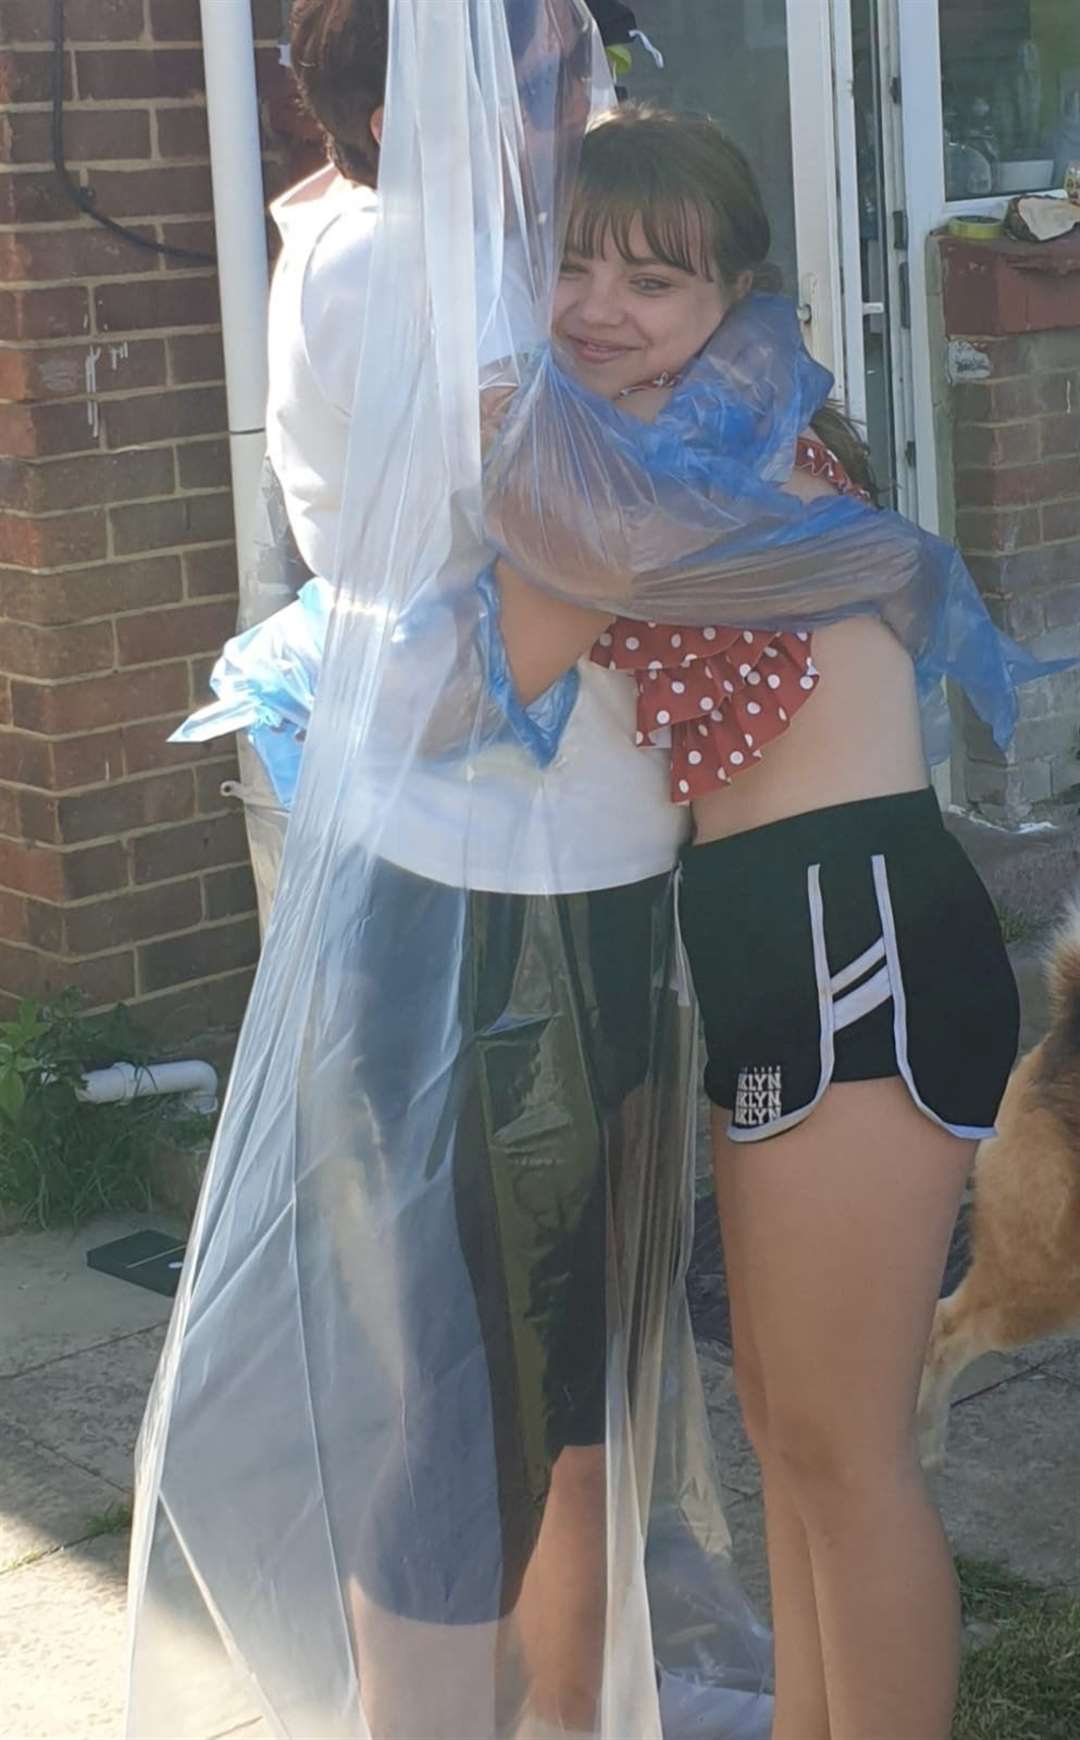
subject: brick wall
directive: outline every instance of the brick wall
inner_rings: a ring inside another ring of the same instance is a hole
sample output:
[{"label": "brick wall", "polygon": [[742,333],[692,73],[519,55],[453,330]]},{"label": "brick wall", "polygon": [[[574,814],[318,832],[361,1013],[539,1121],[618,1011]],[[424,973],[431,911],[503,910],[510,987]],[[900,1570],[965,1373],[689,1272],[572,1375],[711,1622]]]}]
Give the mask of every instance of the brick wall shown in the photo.
[{"label": "brick wall", "polygon": [[[166,1045],[239,1022],[258,941],[242,816],[219,789],[234,767],[221,745],[169,747],[166,735],[204,696],[211,658],[234,627],[236,581],[217,286],[215,270],[140,251],[74,210],[50,168],[51,9],[46,0],[0,0],[0,1014],[17,997],[77,984],[94,1005],[133,999]],[[207,251],[215,247],[197,0],[67,0],[66,144],[73,176],[93,191],[99,209],[162,241]],[[253,0],[264,77],[273,80],[281,15],[279,0]],[[268,194],[281,178],[281,162],[268,142]]]},{"label": "brick wall", "polygon": [[[1073,244],[1030,245],[945,242],[944,255],[957,537],[997,623],[1009,634],[1042,657],[1080,656],[1080,250]],[[1039,804],[1075,808],[1080,795],[1080,672],[1070,670],[1020,690],[1021,721],[1013,747],[1002,753],[969,710],[965,710],[962,776],[968,801],[994,820],[1021,821]]]}]

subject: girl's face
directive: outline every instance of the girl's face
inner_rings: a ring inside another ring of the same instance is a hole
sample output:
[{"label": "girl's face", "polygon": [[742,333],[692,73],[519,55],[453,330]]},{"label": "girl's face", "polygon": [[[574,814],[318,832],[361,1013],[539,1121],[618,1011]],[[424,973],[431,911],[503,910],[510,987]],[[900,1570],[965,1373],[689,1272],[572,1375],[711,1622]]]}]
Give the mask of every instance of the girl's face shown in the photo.
[{"label": "girl's face", "polygon": [[624,389],[654,380],[663,374],[677,375],[701,349],[745,290],[742,284],[731,287],[653,258],[639,219],[629,233],[628,260],[608,234],[601,254],[585,257],[568,250],[564,257],[554,300],[552,333],[581,383],[602,397],[613,399]]}]

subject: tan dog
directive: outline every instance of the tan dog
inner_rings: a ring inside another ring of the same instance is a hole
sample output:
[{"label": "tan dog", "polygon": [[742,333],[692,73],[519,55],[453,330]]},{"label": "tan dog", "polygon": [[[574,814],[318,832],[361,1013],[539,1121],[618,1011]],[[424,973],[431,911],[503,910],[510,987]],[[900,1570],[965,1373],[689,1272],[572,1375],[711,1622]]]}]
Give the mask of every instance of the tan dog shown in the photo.
[{"label": "tan dog", "polygon": [[1080,901],[1076,902],[1055,939],[1047,963],[1052,1012],[1051,1033],[1014,1069],[999,1113],[997,1137],[980,1145],[974,1172],[972,1260],[961,1285],[937,1307],[919,1399],[920,1448],[925,1467],[939,1467],[944,1458],[950,1396],[958,1375],[983,1352],[1014,1350],[1044,1336],[1080,1331]]}]

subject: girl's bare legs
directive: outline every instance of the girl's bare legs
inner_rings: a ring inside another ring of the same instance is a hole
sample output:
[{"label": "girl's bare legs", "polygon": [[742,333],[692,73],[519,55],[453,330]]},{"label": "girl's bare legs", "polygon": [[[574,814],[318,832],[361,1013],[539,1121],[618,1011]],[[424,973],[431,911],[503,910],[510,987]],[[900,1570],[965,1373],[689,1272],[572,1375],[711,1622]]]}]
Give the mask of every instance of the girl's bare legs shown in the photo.
[{"label": "girl's bare legs", "polygon": [[[762,1442],[781,1682],[773,1740],[948,1740],[958,1672],[959,1610],[951,1559],[939,1517],[923,1484],[915,1443],[915,1409],[921,1369],[952,1227],[975,1147],[942,1131],[917,1110],[900,1080],[835,1084],[803,1125],[759,1144],[718,1146],[725,1244],[736,1274],[736,1340],[747,1321],[752,1335],[748,1394],[760,1372],[760,1419],[750,1428]],[[812,1664],[811,1588],[821,1640],[821,1667]],[[809,1590],[793,1516],[802,1521],[812,1574]],[[821,1727],[821,1677],[827,1691],[828,1727]]]},{"label": "girl's bare legs", "polygon": [[747,1157],[726,1135],[730,1113],[718,1111],[713,1116],[714,1177],[732,1325],[735,1379],[744,1425],[761,1467],[774,1632],[775,1711],[771,1740],[830,1740],[822,1651],[811,1563],[805,1528],[786,1483],[783,1469],[769,1455],[764,1382],[737,1228],[737,1206],[733,1189],[735,1170]]}]

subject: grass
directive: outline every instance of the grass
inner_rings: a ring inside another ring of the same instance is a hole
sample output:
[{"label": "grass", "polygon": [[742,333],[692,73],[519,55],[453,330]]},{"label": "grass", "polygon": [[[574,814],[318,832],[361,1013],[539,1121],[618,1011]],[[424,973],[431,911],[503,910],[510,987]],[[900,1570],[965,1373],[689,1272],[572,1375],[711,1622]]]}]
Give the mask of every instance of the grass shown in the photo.
[{"label": "grass", "polygon": [[1080,1731],[1080,1600],[1040,1588],[990,1561],[963,1558],[957,1561],[965,1619],[980,1637],[965,1653],[954,1733],[954,1740],[1075,1740]]},{"label": "grass", "polygon": [[1044,927],[1039,924],[1023,913],[1015,910],[999,902],[995,902],[995,909],[1005,945],[1020,944],[1031,941],[1038,937]]},{"label": "grass", "polygon": [[133,1505],[131,1499],[114,1503],[101,1512],[93,1515],[88,1519],[79,1538],[79,1543],[102,1536],[123,1533],[132,1525]]}]

